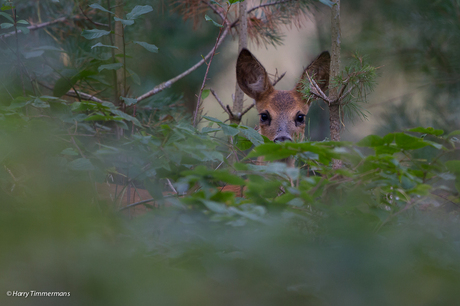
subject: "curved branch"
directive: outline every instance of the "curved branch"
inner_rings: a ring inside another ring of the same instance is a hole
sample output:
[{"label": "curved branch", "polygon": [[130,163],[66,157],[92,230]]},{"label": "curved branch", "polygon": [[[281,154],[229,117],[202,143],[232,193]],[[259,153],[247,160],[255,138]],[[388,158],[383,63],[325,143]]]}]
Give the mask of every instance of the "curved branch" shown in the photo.
[{"label": "curved branch", "polygon": [[192,72],[198,68],[208,60],[212,56],[214,52],[221,44],[227,35],[228,33],[229,27],[225,27],[225,28],[218,42],[204,58],[196,64],[184,72],[177,76],[169,80],[158,85],[148,92],[138,97],[137,100],[139,102],[156,94],[171,86],[171,85]]},{"label": "curved branch", "polygon": [[[51,21],[33,25],[26,27],[31,31],[37,30],[54,24],[56,23],[63,22],[68,19],[66,18],[68,17],[62,17]],[[10,37],[16,35],[16,32],[14,31],[7,33],[2,36],[4,38]],[[18,33],[22,33],[22,30],[18,29],[17,32]]]}]

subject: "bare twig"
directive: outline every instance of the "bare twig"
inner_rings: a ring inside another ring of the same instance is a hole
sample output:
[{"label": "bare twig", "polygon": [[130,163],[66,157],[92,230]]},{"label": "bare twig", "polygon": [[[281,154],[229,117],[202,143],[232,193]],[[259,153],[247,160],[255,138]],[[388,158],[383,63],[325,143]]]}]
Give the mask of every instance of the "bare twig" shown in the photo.
[{"label": "bare twig", "polygon": [[140,205],[150,202],[154,202],[156,200],[153,198],[144,200],[134,203],[130,204],[119,209],[119,211],[123,211],[123,210],[127,209]]},{"label": "bare twig", "polygon": [[189,74],[198,68],[203,64],[213,55],[215,50],[219,47],[227,35],[228,33],[229,27],[225,27],[224,31],[223,31],[217,44],[205,57],[196,64],[190,68],[179,75],[167,81],[162,83],[146,93],[138,97],[137,100],[139,102],[156,94],[171,86],[171,85]]},{"label": "bare twig", "polygon": [[[75,90],[71,90],[66,93],[67,96],[76,97],[78,98],[79,95],[80,99],[81,98],[84,100],[88,100],[100,103],[105,103],[109,101],[105,101],[98,98],[93,95],[85,93],[80,91]],[[78,95],[77,97],[77,93]]]},{"label": "bare twig", "polygon": [[[200,89],[197,101],[197,103],[193,119],[193,126],[196,127],[198,122],[197,121],[199,111],[200,113],[201,99],[202,93],[206,83],[207,78],[211,64],[219,43],[223,28],[228,29],[227,23],[224,27],[221,27],[214,47],[211,56],[209,60],[209,63],[207,63],[207,67],[205,75],[203,79],[202,85]],[[227,18],[227,16],[230,9],[230,5],[228,5],[224,19],[225,21]]]},{"label": "bare twig", "polygon": [[17,58],[17,70],[20,76],[21,83],[24,97],[26,96],[26,92],[23,78],[22,71],[20,68],[21,64],[21,61],[19,51],[19,41],[17,25],[17,20],[16,9],[14,8],[12,9],[14,24],[14,28],[16,47],[16,53],[15,51]]},{"label": "bare twig", "polygon": [[93,21],[92,19],[88,17],[80,5],[79,8],[81,12],[87,20],[91,22],[93,24],[97,26],[110,27],[109,24],[105,24]]},{"label": "bare twig", "polygon": [[272,86],[275,86],[286,74],[286,72],[285,72],[273,82]]},{"label": "bare twig", "polygon": [[230,116],[234,115],[230,112],[229,111],[224,105],[220,99],[217,95],[217,93],[213,90],[215,89],[210,88],[210,90],[213,95],[219,104],[226,113]]},{"label": "bare twig", "polygon": [[[98,98],[93,95],[88,94],[80,91],[77,91],[81,98],[82,98],[85,100],[92,101],[100,103],[110,103],[110,102],[102,100]],[[49,90],[53,91],[53,89],[52,87],[41,82],[37,81],[37,84],[48,89]],[[77,96],[74,90],[70,90],[64,95],[72,97],[77,97]]]},{"label": "bare twig", "polygon": [[243,115],[244,115],[251,109],[255,106],[255,102],[254,100],[253,104],[252,104],[245,110],[241,113],[240,118],[241,119]]},{"label": "bare twig", "polygon": [[206,1],[202,0],[203,4],[204,3],[211,8],[214,12],[215,13],[223,20],[221,21],[225,23],[229,26],[230,26],[229,22],[227,18],[225,18],[225,15],[220,10],[210,3]]},{"label": "bare twig", "polygon": [[[62,17],[51,21],[33,25],[26,27],[31,31],[37,30],[54,24],[56,23],[63,22],[68,19],[66,18],[68,17]],[[2,36],[3,38],[7,38],[15,35],[15,33],[17,32],[13,31]],[[21,33],[23,32],[19,29],[18,28],[17,33]]]},{"label": "bare twig", "polygon": [[310,93],[322,99],[330,104],[334,101],[331,101],[319,87],[313,78],[312,79],[306,70],[306,74],[308,78],[311,85],[313,85],[313,88],[315,90]]},{"label": "bare twig", "polygon": [[247,15],[255,10],[265,7],[267,7],[272,6],[289,2],[292,2],[296,0],[282,0],[280,1],[274,2],[262,4],[258,6],[254,7],[247,11]]},{"label": "bare twig", "polygon": [[176,194],[178,194],[177,190],[176,190],[169,179],[168,178],[166,179],[168,184],[172,191]]},{"label": "bare twig", "polygon": [[234,116],[233,112],[231,111],[233,110],[231,110],[229,105],[226,106],[226,107],[228,114],[229,112],[230,118],[233,118]]}]

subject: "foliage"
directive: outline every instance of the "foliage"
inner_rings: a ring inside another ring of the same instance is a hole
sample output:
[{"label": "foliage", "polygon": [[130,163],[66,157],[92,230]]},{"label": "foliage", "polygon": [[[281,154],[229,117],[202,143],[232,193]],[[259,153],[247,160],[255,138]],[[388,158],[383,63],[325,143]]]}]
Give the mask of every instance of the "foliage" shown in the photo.
[{"label": "foliage", "polygon": [[[453,304],[458,301],[460,270],[458,259],[460,251],[459,220],[460,163],[458,159],[458,130],[447,134],[441,129],[419,127],[382,136],[369,135],[357,143],[329,142],[272,143],[250,127],[226,123],[206,116],[207,125],[199,130],[193,128],[181,105],[182,99],[174,96],[153,100],[146,106],[133,97],[121,97],[122,105],[84,95],[82,91],[110,93],[102,98],[113,97],[112,71],[122,68],[119,57],[111,57],[112,46],[104,40],[111,34],[86,29],[77,33],[80,56],[70,57],[68,68],[55,68],[59,61],[48,54],[73,54],[52,46],[29,52],[41,51],[27,57],[8,49],[10,67],[25,64],[21,74],[10,70],[0,102],[0,242],[0,283],[3,290],[71,292],[65,304],[136,305],[300,304],[324,305]],[[117,198],[121,198],[126,190],[147,189],[152,197],[130,205],[151,207],[149,212],[132,220],[120,213],[119,199],[102,198],[100,187],[108,182],[118,184]],[[151,10],[143,6],[132,6],[122,23],[129,29],[130,21]],[[31,301],[3,294],[0,298],[1,305],[20,305]],[[226,185],[244,186],[244,198],[221,189]],[[36,83],[53,79],[54,89],[43,92]],[[330,165],[333,159],[343,160],[345,167],[334,171]],[[295,157],[297,167],[291,168],[280,160]],[[155,52],[152,41],[145,43],[135,40],[136,44]],[[124,81],[135,82],[135,72],[127,70]],[[50,304],[50,299],[33,297],[35,304]],[[75,93],[76,100],[63,95],[70,90]],[[254,159],[260,155],[269,163],[261,164]],[[100,41],[87,40],[101,34]],[[105,13],[106,7],[92,5]]]}]

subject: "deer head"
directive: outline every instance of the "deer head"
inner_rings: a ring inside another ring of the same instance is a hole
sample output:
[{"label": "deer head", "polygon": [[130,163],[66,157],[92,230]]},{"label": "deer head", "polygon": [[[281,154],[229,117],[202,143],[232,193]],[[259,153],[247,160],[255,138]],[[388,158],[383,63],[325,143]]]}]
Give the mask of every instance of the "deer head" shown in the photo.
[{"label": "deer head", "polygon": [[304,71],[298,83],[293,89],[288,91],[282,90],[275,90],[264,67],[247,49],[243,49],[240,53],[237,62],[236,68],[237,82],[244,93],[255,100],[257,109],[260,117],[260,133],[275,142],[291,141],[295,138],[299,139],[303,139],[305,127],[305,117],[309,110],[312,98],[305,98],[299,91],[302,87],[302,80],[308,80],[307,74],[314,79],[323,92],[328,88],[330,64],[330,54],[326,51],[320,54]]}]

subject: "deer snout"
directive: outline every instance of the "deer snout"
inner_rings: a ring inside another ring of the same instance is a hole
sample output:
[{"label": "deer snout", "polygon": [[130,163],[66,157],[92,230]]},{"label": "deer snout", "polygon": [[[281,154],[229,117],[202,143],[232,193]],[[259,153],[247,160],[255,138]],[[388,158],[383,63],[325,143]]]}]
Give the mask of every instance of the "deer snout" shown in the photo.
[{"label": "deer snout", "polygon": [[286,133],[282,133],[277,135],[276,136],[273,141],[276,143],[277,142],[292,141],[292,139],[290,135]]}]

